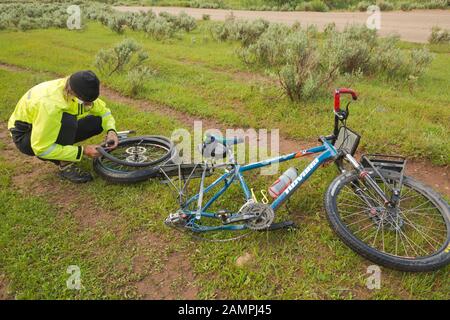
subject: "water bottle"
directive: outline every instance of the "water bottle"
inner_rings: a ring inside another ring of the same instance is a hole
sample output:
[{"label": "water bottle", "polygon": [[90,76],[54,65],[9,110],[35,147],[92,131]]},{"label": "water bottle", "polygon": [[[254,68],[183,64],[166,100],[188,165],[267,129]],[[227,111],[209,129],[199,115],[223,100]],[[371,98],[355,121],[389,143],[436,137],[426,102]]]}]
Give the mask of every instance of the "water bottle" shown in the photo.
[{"label": "water bottle", "polygon": [[270,186],[269,190],[268,190],[271,197],[275,199],[297,178],[298,174],[297,169],[293,167],[292,167],[287,170]]}]

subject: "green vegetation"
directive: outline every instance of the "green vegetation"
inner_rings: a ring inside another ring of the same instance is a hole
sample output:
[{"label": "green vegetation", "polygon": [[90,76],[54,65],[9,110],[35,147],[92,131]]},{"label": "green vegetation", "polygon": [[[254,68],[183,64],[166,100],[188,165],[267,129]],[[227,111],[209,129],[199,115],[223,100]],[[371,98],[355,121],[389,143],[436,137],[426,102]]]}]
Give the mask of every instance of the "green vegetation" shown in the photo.
[{"label": "green vegetation", "polygon": [[[48,70],[62,75],[93,66],[94,58],[100,49],[111,47],[126,37],[133,37],[150,56],[146,65],[157,72],[145,85],[145,89],[139,93],[138,97],[164,104],[197,117],[214,118],[226,124],[242,127],[267,128],[280,128],[282,135],[298,139],[309,139],[330,130],[331,94],[303,103],[294,104],[280,96],[279,86],[261,68],[246,65],[235,53],[241,45],[231,42],[224,43],[214,41],[209,34],[211,22],[202,22],[200,27],[181,39],[163,43],[146,37],[144,32],[127,32],[123,35],[118,35],[97,24],[88,24],[85,33],[65,30],[34,30],[26,32],[16,32],[4,31],[0,33],[0,41],[10,44],[0,52],[0,61],[38,70]],[[449,133],[448,123],[449,113],[449,91],[440,89],[448,86],[448,47],[440,45],[432,48],[435,52],[435,58],[430,67],[412,90],[408,83],[398,83],[376,78],[341,80],[335,86],[351,86],[361,93],[361,99],[352,109],[353,126],[364,136],[362,147],[367,151],[402,153],[409,156],[429,159],[438,164],[449,164],[449,146],[445,138]],[[121,75],[112,75],[105,83],[125,93],[127,82]],[[408,45],[406,52],[419,46]]]},{"label": "green vegetation", "polygon": [[154,72],[148,66],[144,66],[143,63],[148,58],[148,54],[142,50],[142,47],[132,39],[126,39],[117,44],[113,48],[107,49],[101,49],[96,55],[94,64],[102,76],[106,78],[115,73],[126,74],[127,85],[125,90],[127,95],[136,96],[141,91],[143,91],[145,82],[151,77]]},{"label": "green vegetation", "polygon": [[[163,219],[178,206],[168,186],[152,181],[132,186],[110,185],[99,179],[88,185],[74,186],[57,179],[51,164],[37,165],[11,147],[6,133],[5,124],[16,102],[34,84],[82,69],[92,68],[99,72],[95,57],[100,50],[107,50],[130,38],[149,56],[138,65],[152,70],[152,76],[142,80],[127,67],[101,79],[107,86],[140,99],[125,104],[106,99],[116,118],[119,129],[137,129],[139,134],[160,134],[169,136],[175,128],[191,128],[190,120],[180,123],[164,112],[151,111],[141,105],[143,101],[158,104],[192,117],[212,119],[233,127],[280,128],[281,135],[302,140],[331,132],[331,93],[294,103],[281,95],[279,87],[263,65],[245,63],[235,52],[242,48],[243,38],[219,43],[211,34],[212,21],[196,21],[197,28],[161,42],[145,32],[125,28],[120,34],[97,22],[87,22],[81,31],[51,28],[22,31],[0,30],[0,42],[8,44],[0,50],[0,62],[25,68],[13,71],[0,67],[0,121],[2,125],[0,148],[0,272],[8,282],[9,296],[23,299],[40,298],[44,299],[133,298],[157,291],[157,285],[142,288],[142,283],[152,283],[154,274],[169,274],[170,261],[186,261],[187,265],[174,277],[163,282],[171,298],[183,297],[191,280],[197,289],[199,298],[291,299],[310,298],[352,299],[357,298],[387,299],[391,298],[448,299],[450,295],[448,273],[450,267],[429,274],[409,274],[383,269],[381,289],[372,291],[365,288],[366,268],[370,263],[349,250],[331,231],[325,219],[322,201],[324,190],[336,173],[331,166],[320,171],[290,200],[291,215],[283,208],[278,216],[292,218],[299,226],[298,230],[253,234],[240,241],[225,243],[195,242],[190,238],[164,226]],[[445,44],[427,45],[435,57],[430,66],[416,82],[412,91],[409,83],[387,80],[382,76],[370,74],[364,77],[340,77],[334,85],[354,87],[360,94],[360,100],[351,107],[349,125],[363,136],[362,147],[364,151],[391,152],[429,160],[437,164],[449,164],[449,145],[450,93],[448,89],[449,46]],[[75,291],[66,288],[68,265],[80,265],[83,290]],[[265,189],[276,177],[258,177],[256,173],[248,176],[255,190]],[[399,42],[395,44],[401,55],[409,56],[418,45]],[[233,192],[217,205],[240,204],[241,197]],[[236,265],[236,260],[246,254],[251,256],[250,262],[243,266]],[[129,80],[138,77],[139,88],[132,90]],[[88,159],[80,164],[86,169],[92,168]],[[324,43],[325,35],[315,34],[319,42]],[[190,271],[195,275],[195,281],[186,276]],[[307,160],[301,160],[298,167],[303,167]]]},{"label": "green vegetation", "polygon": [[330,87],[334,85],[339,77],[360,77],[364,75],[369,76],[383,76],[391,80],[415,82],[425,71],[433,59],[427,48],[413,49],[409,52],[402,51],[399,47],[399,41],[398,37],[379,38],[374,30],[370,30],[363,26],[354,25],[346,27],[343,32],[338,32],[333,24],[326,27],[325,33],[321,36],[313,25],[303,30],[298,24],[291,27],[281,24],[272,24],[261,19],[252,22],[239,20],[231,16],[225,22],[214,24],[211,29],[214,38],[221,41],[230,40],[240,41],[242,46],[237,53],[246,64],[259,66],[264,68],[269,72],[277,74],[281,85],[287,96],[293,101],[299,101],[318,97],[321,93],[329,91]]},{"label": "green vegetation", "polygon": [[429,9],[445,9],[449,7],[449,2],[446,0],[426,0],[422,1],[414,0],[323,0],[116,0],[109,1],[100,1],[118,5],[132,5],[175,6],[201,8],[224,9],[240,9],[270,11],[314,11],[323,12],[331,10],[366,10],[368,6],[375,4],[379,5],[381,10],[385,11],[396,10]]},{"label": "green vegetation", "polygon": [[[178,15],[174,15],[164,12],[157,15],[150,11],[146,13],[118,13],[110,7],[105,5],[84,1],[79,1],[80,9],[82,17],[80,17],[80,24],[77,29],[83,28],[82,22],[87,19],[98,21],[120,35],[128,28],[137,31],[145,31],[149,36],[159,40],[163,40],[177,36],[182,32],[189,32],[197,27],[195,19],[182,12]],[[25,2],[23,3],[8,3],[4,4],[0,3],[0,30],[5,29],[15,29],[23,31],[34,29],[45,29],[53,27],[60,28],[67,28],[66,22],[69,17],[68,8],[74,4],[70,2],[46,3]]]},{"label": "green vegetation", "polygon": [[[255,234],[240,241],[227,243],[194,242],[187,236],[178,236],[175,231],[164,226],[162,221],[177,205],[169,188],[155,181],[127,187],[107,184],[99,178],[91,184],[76,186],[58,180],[49,163],[41,174],[33,174],[35,167],[25,156],[17,156],[16,150],[9,150],[0,157],[1,204],[0,271],[9,280],[9,296],[24,299],[46,299],[131,298],[140,297],[145,294],[137,287],[154,274],[165,273],[167,259],[185,251],[196,278],[199,298],[312,299],[347,299],[358,298],[391,299],[407,298],[449,299],[448,268],[428,274],[409,274],[383,269],[381,290],[369,290],[365,288],[366,268],[370,263],[355,254],[337,239],[326,222],[322,206],[322,195],[327,184],[335,176],[335,169],[330,167],[317,173],[304,187],[304,192],[296,194],[291,201],[292,218],[301,226],[298,230]],[[110,102],[121,128],[134,128],[143,133],[152,132],[169,135],[172,130],[183,125],[159,114],[141,110],[131,106]],[[3,99],[0,103],[1,122],[5,123],[20,91],[24,92],[34,84],[50,78],[46,73],[13,72],[0,70],[0,89]],[[66,272],[68,265],[80,265],[83,290],[79,291],[66,289],[66,282],[69,276]],[[172,298],[181,297],[189,281],[182,276],[188,271],[184,268],[177,277],[163,283],[169,288]],[[251,187],[264,189],[274,178],[266,177],[258,179]],[[236,265],[237,258],[250,253],[250,262],[243,266]],[[235,194],[226,198],[227,203],[240,200]],[[64,190],[72,194],[68,199],[57,190]],[[90,169],[89,161],[83,160],[82,166]],[[137,268],[138,260],[145,261],[144,267]],[[288,213],[283,209],[279,214],[285,217]],[[27,177],[24,183],[20,183],[21,177]],[[32,189],[35,185],[41,193]],[[301,161],[300,166],[304,166],[307,162]]]},{"label": "green vegetation", "polygon": [[102,76],[106,76],[108,77],[115,73],[121,73],[125,71],[130,71],[141,66],[144,61],[148,58],[148,54],[142,50],[142,47],[132,39],[125,39],[125,40],[117,44],[113,48],[107,49],[101,49],[97,54],[95,58],[95,65]]},{"label": "green vegetation", "polygon": [[450,30],[444,29],[439,28],[441,27],[433,27],[432,30],[432,32],[429,39],[429,43],[432,44],[446,44],[450,43]]}]

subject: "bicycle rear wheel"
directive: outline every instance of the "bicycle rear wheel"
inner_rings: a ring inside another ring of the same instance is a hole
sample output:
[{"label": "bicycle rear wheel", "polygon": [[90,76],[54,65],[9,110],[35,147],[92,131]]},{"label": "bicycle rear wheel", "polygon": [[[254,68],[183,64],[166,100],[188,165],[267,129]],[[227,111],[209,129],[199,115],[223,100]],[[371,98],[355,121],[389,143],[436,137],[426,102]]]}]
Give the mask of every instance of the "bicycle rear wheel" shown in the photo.
[{"label": "bicycle rear wheel", "polygon": [[118,147],[112,151],[102,148],[98,149],[102,156],[94,160],[93,166],[95,171],[103,178],[108,181],[116,183],[134,183],[144,181],[157,176],[159,170],[157,166],[168,162],[174,157],[176,150],[170,140],[164,137],[156,136],[146,136],[144,137],[136,137],[120,140]]},{"label": "bicycle rear wheel", "polygon": [[[390,210],[386,208],[381,198],[370,188],[366,187],[355,172],[349,172],[339,176],[331,183],[325,195],[325,205],[327,216],[331,226],[345,244],[364,257],[380,265],[399,270],[416,272],[436,270],[450,263],[450,212],[449,205],[437,194],[430,188],[409,177],[404,177],[398,209]],[[392,187],[398,185],[400,176],[397,172],[381,170],[381,174]],[[385,193],[390,189],[373,173],[371,175]],[[377,205],[369,206],[364,200],[362,195]],[[354,191],[360,189],[359,195]]]},{"label": "bicycle rear wheel", "polygon": [[[173,143],[168,138],[160,136],[143,136],[141,137],[136,137],[120,140],[118,147],[110,152],[104,148],[99,148],[98,150],[104,158],[104,162],[109,166],[113,165],[117,166],[142,167],[146,167],[160,163],[170,159],[174,148]],[[110,163],[108,165],[108,159]]]}]

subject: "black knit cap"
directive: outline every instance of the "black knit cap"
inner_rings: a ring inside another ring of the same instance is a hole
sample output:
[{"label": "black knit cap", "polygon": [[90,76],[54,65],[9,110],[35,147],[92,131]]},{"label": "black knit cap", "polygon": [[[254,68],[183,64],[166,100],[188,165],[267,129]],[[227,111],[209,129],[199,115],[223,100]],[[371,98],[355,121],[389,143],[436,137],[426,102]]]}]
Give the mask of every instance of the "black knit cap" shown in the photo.
[{"label": "black knit cap", "polygon": [[100,81],[99,80],[95,73],[89,70],[80,71],[75,73],[70,76],[69,80],[69,84],[72,91],[76,94],[78,98],[84,101],[89,102],[95,101],[98,98],[99,94]]}]

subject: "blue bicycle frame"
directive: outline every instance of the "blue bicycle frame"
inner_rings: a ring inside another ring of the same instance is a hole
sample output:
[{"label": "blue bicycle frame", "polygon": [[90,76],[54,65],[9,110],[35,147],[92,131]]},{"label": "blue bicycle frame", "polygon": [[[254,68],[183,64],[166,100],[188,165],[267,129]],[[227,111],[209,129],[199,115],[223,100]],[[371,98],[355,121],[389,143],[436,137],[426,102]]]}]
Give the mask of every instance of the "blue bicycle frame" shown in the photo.
[{"label": "blue bicycle frame", "polygon": [[[229,187],[234,181],[238,180],[248,202],[252,199],[252,194],[247,185],[242,174],[244,172],[271,165],[275,163],[288,161],[297,158],[308,155],[320,153],[299,175],[270,206],[274,211],[282,205],[315,171],[320,165],[334,158],[338,154],[336,149],[327,139],[321,138],[323,145],[274,158],[242,166],[235,164],[233,169],[227,172],[217,179],[204,189],[203,194],[207,193],[222,182],[224,183],[223,187],[219,190],[203,205],[197,211],[188,210],[189,206],[199,199],[200,193],[188,199],[182,208],[182,212],[190,216],[190,220],[186,226],[193,231],[200,232],[219,230],[240,230],[248,228],[243,224],[238,225],[234,224],[215,226],[205,226],[195,223],[200,217],[213,218],[219,218],[218,213],[208,212],[207,210]],[[232,217],[238,215],[238,212],[230,216]]]}]

